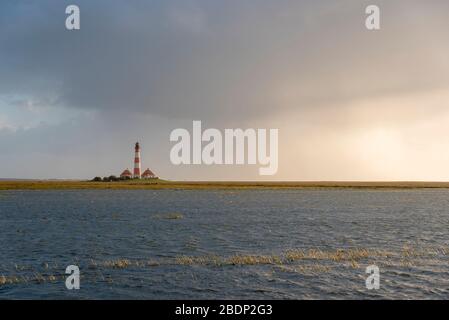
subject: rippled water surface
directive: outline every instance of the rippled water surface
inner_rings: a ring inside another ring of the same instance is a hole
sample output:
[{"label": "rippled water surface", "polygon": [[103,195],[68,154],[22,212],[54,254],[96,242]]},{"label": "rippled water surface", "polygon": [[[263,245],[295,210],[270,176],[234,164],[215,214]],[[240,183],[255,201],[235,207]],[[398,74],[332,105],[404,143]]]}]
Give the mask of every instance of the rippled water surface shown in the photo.
[{"label": "rippled water surface", "polygon": [[[249,191],[120,190],[84,190],[80,191],[0,191],[0,298],[151,299],[178,299],[251,298],[255,299],[374,298],[449,298],[449,190],[402,190],[398,191],[354,190],[256,190]],[[71,264],[79,265],[81,272],[81,289],[69,291],[64,287],[65,267]],[[366,266],[378,264],[381,274],[379,290],[366,290]]]}]

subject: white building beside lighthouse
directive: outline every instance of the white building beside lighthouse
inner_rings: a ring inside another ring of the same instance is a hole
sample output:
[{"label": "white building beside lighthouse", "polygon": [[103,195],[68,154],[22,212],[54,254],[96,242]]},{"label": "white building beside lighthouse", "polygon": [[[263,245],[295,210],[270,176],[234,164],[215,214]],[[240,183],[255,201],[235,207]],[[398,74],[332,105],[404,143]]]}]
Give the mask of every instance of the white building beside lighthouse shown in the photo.
[{"label": "white building beside lighthouse", "polygon": [[143,178],[141,179],[154,179],[158,178],[148,167],[143,173],[141,177]]}]

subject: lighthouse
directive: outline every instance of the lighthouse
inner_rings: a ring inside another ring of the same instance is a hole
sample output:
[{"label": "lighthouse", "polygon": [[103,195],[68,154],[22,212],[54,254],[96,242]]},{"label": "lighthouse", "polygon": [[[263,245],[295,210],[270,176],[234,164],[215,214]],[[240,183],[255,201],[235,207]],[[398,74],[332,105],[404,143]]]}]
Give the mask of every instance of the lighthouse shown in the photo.
[{"label": "lighthouse", "polygon": [[140,146],[138,142],[136,142],[135,147],[135,151],[134,168],[133,177],[136,178],[140,179],[141,177],[141,169],[140,150]]},{"label": "lighthouse", "polygon": [[158,179],[158,178],[148,167],[142,174],[141,171],[140,144],[137,141],[135,145],[134,168],[132,174],[131,171],[127,169],[123,171],[120,175],[120,180],[137,179]]}]

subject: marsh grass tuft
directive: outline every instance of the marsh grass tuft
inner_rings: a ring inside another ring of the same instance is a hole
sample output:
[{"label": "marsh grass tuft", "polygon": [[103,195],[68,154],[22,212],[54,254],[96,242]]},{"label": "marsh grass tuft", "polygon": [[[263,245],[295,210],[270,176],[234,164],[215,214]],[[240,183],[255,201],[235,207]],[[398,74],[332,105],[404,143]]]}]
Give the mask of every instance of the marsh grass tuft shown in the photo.
[{"label": "marsh grass tuft", "polygon": [[26,276],[11,275],[7,276],[3,275],[0,275],[0,286],[3,285],[21,284],[30,283],[35,283],[40,284],[48,282],[55,282],[63,279],[63,276],[52,274],[46,275],[38,273],[34,273],[34,274]]},{"label": "marsh grass tuft", "polygon": [[133,265],[133,264],[130,260],[126,259],[118,259],[116,260],[112,260],[106,261],[102,264],[105,268],[106,267],[117,269],[122,269],[127,268]]},{"label": "marsh grass tuft", "polygon": [[180,213],[174,212],[172,213],[158,214],[154,216],[154,218],[159,219],[176,220],[182,219],[185,217]]},{"label": "marsh grass tuft", "polygon": [[285,260],[292,262],[299,260],[328,260],[336,262],[349,261],[356,261],[367,258],[372,257],[387,257],[393,254],[387,251],[376,250],[368,249],[352,248],[350,249],[338,249],[330,251],[324,251],[320,249],[308,249],[310,250],[295,249],[287,250],[284,254]]},{"label": "marsh grass tuft", "polygon": [[225,260],[225,264],[230,265],[251,265],[272,264],[283,264],[282,260],[280,256],[272,255],[235,255],[230,257]]},{"label": "marsh grass tuft", "polygon": [[206,256],[181,256],[175,257],[174,262],[174,264],[179,265],[214,265],[216,266],[223,265],[223,259],[217,256],[213,255],[210,255]]}]

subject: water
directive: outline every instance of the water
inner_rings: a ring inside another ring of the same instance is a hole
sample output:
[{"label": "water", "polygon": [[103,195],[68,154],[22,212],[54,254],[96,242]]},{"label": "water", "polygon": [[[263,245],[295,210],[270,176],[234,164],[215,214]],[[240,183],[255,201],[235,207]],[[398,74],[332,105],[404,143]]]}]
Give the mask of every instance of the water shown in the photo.
[{"label": "water", "polygon": [[[159,190],[84,190],[80,191],[0,191],[0,298],[127,299],[260,299],[449,298],[449,190],[401,190],[397,191],[355,190],[257,190],[243,191]],[[68,291],[65,287],[65,267],[71,264],[79,265],[81,272],[81,289]],[[367,290],[365,268],[372,263],[378,265],[381,273],[380,290]],[[375,250],[389,253],[350,259],[332,259],[338,250]],[[229,258],[237,255],[279,257],[273,263],[231,264]],[[284,257],[291,248],[308,252],[325,252],[329,257],[289,260]],[[184,256],[201,258],[202,263],[185,260]],[[227,263],[214,265],[212,256]]]}]

